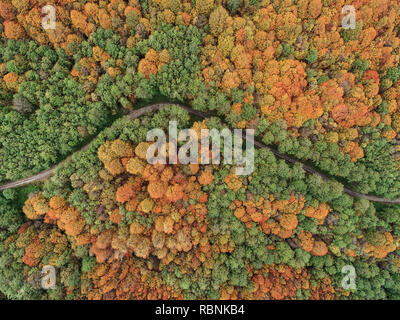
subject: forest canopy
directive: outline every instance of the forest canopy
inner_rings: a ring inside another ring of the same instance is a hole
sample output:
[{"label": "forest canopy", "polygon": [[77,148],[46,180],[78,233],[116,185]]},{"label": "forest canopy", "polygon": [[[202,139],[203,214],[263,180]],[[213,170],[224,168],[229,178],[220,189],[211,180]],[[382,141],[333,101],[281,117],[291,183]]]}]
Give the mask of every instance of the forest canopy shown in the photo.
[{"label": "forest canopy", "polygon": [[[132,0],[86,1],[62,0],[52,4],[36,0],[0,0],[0,185],[35,175],[61,163],[50,177],[22,187],[0,191],[0,291],[9,299],[400,299],[400,206],[376,203],[344,193],[344,186],[359,193],[390,199],[400,199],[400,3],[396,0]],[[152,128],[168,129],[169,120],[176,120],[179,128],[205,129],[222,128],[254,129],[256,139],[271,148],[256,148],[254,172],[247,176],[236,176],[233,164],[149,164],[145,155],[150,144],[145,137]],[[43,266],[51,266],[58,270],[54,289],[45,289],[39,285]],[[132,120],[128,115],[145,105],[162,101],[171,105]],[[355,287],[343,287],[344,270],[350,266],[356,271]],[[354,26],[347,27],[343,10],[344,5],[354,7]],[[206,120],[187,113],[180,103],[211,116]],[[303,162],[330,179],[304,171]],[[287,162],[271,150],[298,160],[295,164]],[[55,13],[41,13],[44,5],[51,5]]]}]

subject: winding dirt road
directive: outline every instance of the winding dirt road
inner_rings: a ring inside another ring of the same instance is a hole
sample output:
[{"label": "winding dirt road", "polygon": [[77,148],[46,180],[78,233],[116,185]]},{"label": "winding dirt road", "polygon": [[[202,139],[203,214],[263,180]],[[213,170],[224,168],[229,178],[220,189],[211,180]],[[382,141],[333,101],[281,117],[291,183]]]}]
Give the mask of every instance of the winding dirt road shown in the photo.
[{"label": "winding dirt road", "polygon": [[[157,102],[159,103],[154,103],[133,111],[128,115],[131,120],[135,119],[147,113],[154,112],[172,104],[177,105],[186,110],[190,114],[198,116],[204,119],[210,118],[212,115],[199,111],[195,110],[184,104],[168,102]],[[66,161],[70,159],[72,155],[50,168],[30,177],[7,183],[1,186],[0,187],[0,191],[7,189],[23,186],[35,182],[43,180],[51,176],[54,171]],[[370,201],[388,204],[400,204],[400,199],[391,199],[358,193],[344,186],[343,188],[343,192],[353,197],[362,198],[366,199]],[[260,148],[267,148],[277,157],[284,160],[289,163],[294,164],[299,162],[299,161],[289,156],[280,153],[275,149],[259,141],[255,140],[254,145]],[[309,173],[318,175],[325,180],[334,180],[326,175],[305,164],[301,163],[304,170]],[[92,140],[78,150],[74,152],[74,154],[88,149]]]}]

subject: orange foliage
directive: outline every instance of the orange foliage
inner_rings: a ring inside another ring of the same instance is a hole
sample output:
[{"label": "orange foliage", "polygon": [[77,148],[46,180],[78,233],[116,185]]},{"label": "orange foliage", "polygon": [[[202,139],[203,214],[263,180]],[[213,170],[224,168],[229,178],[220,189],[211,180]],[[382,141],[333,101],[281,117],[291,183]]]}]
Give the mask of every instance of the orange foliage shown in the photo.
[{"label": "orange foliage", "polygon": [[384,258],[390,253],[396,250],[396,245],[395,245],[393,237],[389,232],[386,232],[381,236],[383,240],[382,243],[380,243],[372,244],[367,242],[365,245],[364,250],[366,253],[378,259],[382,259]]},{"label": "orange foliage", "polygon": [[1,2],[0,3],[0,16],[4,18],[6,20],[11,20],[15,18],[15,15],[14,8],[11,3]]},{"label": "orange foliage", "polygon": [[86,32],[87,26],[86,16],[78,11],[74,10],[71,10],[70,14],[71,18],[71,21],[74,27],[75,27],[81,31],[84,32]]},{"label": "orange foliage", "polygon": [[183,189],[181,185],[176,184],[174,185],[170,185],[167,190],[165,194],[166,197],[169,201],[174,202],[178,201],[178,200],[182,199],[183,195]]},{"label": "orange foliage", "polygon": [[17,40],[24,38],[26,35],[25,31],[19,23],[12,21],[8,20],[3,23],[4,27],[4,33],[6,37],[10,39]]},{"label": "orange foliage", "polygon": [[298,236],[299,240],[299,245],[300,243],[301,248],[308,252],[311,252],[314,246],[314,240],[311,233],[308,231],[301,230]]},{"label": "orange foliage", "polygon": [[326,245],[323,241],[315,241],[314,244],[312,251],[311,249],[311,254],[317,256],[323,256],[327,254],[328,253],[328,249]]},{"label": "orange foliage", "polygon": [[23,211],[28,218],[32,220],[39,218],[45,214],[49,211],[49,206],[47,200],[46,200],[41,192],[40,192],[27,199],[23,207]]},{"label": "orange foliage", "polygon": [[131,183],[127,183],[120,187],[119,187],[116,193],[116,200],[119,202],[124,203],[129,200],[133,198],[135,195],[134,187]]},{"label": "orange foliage", "polygon": [[285,214],[283,215],[282,216],[280,221],[279,221],[282,227],[288,230],[292,230],[297,228],[298,222],[297,218],[295,214]]},{"label": "orange foliage", "polygon": [[204,170],[203,170],[198,180],[201,185],[206,185],[210,184],[214,180],[214,176],[213,175],[210,171]]},{"label": "orange foliage", "polygon": [[307,207],[304,212],[305,216],[319,220],[319,223],[322,224],[325,218],[328,214],[330,210],[330,209],[326,203],[320,203],[318,207],[316,208],[315,208],[312,206]]},{"label": "orange foliage", "polygon": [[162,198],[166,192],[168,185],[167,183],[162,181],[160,182],[155,181],[151,181],[149,184],[147,189],[149,194],[151,198],[155,199]]},{"label": "orange foliage", "polygon": [[356,143],[352,141],[349,141],[346,145],[343,150],[346,153],[350,155],[352,163],[353,162],[355,162],[359,159],[364,157],[364,152],[362,148]]},{"label": "orange foliage", "polygon": [[297,290],[304,288],[306,286],[305,282],[307,281],[307,271],[300,269],[297,270],[291,267],[284,265],[272,265],[263,267],[260,271],[256,272],[252,279],[255,285],[254,298],[271,299],[277,300],[294,298]]}]

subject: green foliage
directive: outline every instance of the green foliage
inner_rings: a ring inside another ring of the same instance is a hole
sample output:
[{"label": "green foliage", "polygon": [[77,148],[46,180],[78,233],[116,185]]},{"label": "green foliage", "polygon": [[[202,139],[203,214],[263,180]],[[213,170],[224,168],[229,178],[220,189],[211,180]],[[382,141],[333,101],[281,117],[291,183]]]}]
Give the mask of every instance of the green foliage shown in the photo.
[{"label": "green foliage", "polygon": [[242,6],[243,2],[242,0],[227,0],[227,5],[226,3],[227,8],[232,16],[236,14],[240,7]]},{"label": "green foliage", "polygon": [[387,72],[386,77],[393,82],[397,82],[400,78],[400,66],[396,67],[390,67]]}]

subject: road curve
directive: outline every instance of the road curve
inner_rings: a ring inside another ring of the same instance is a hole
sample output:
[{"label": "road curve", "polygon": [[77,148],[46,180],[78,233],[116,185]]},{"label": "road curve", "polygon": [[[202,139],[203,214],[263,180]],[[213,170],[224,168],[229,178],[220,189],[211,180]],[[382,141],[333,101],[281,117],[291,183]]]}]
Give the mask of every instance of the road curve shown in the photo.
[{"label": "road curve", "polygon": [[[160,102],[156,103],[153,103],[129,113],[128,117],[132,120],[137,118],[145,114],[159,110],[171,104],[176,105],[186,110],[190,114],[198,116],[204,119],[210,118],[211,115],[191,108],[187,105],[181,103],[169,102]],[[30,177],[7,183],[0,186],[0,191],[8,189],[23,186],[35,182],[43,180],[51,176],[54,171],[66,161],[70,159],[72,155],[70,156],[50,168]],[[344,186],[343,188],[343,192],[353,197],[362,198],[374,202],[389,204],[400,204],[400,199],[390,199],[359,193],[352,190]],[[277,157],[286,161],[287,162],[292,164],[299,163],[299,161],[289,156],[280,153],[274,148],[259,141],[255,140],[254,145],[260,148],[267,148]],[[307,165],[300,162],[304,170],[309,173],[318,175],[325,180],[334,180],[326,175]],[[92,140],[78,150],[74,152],[74,154],[88,149]]]}]

